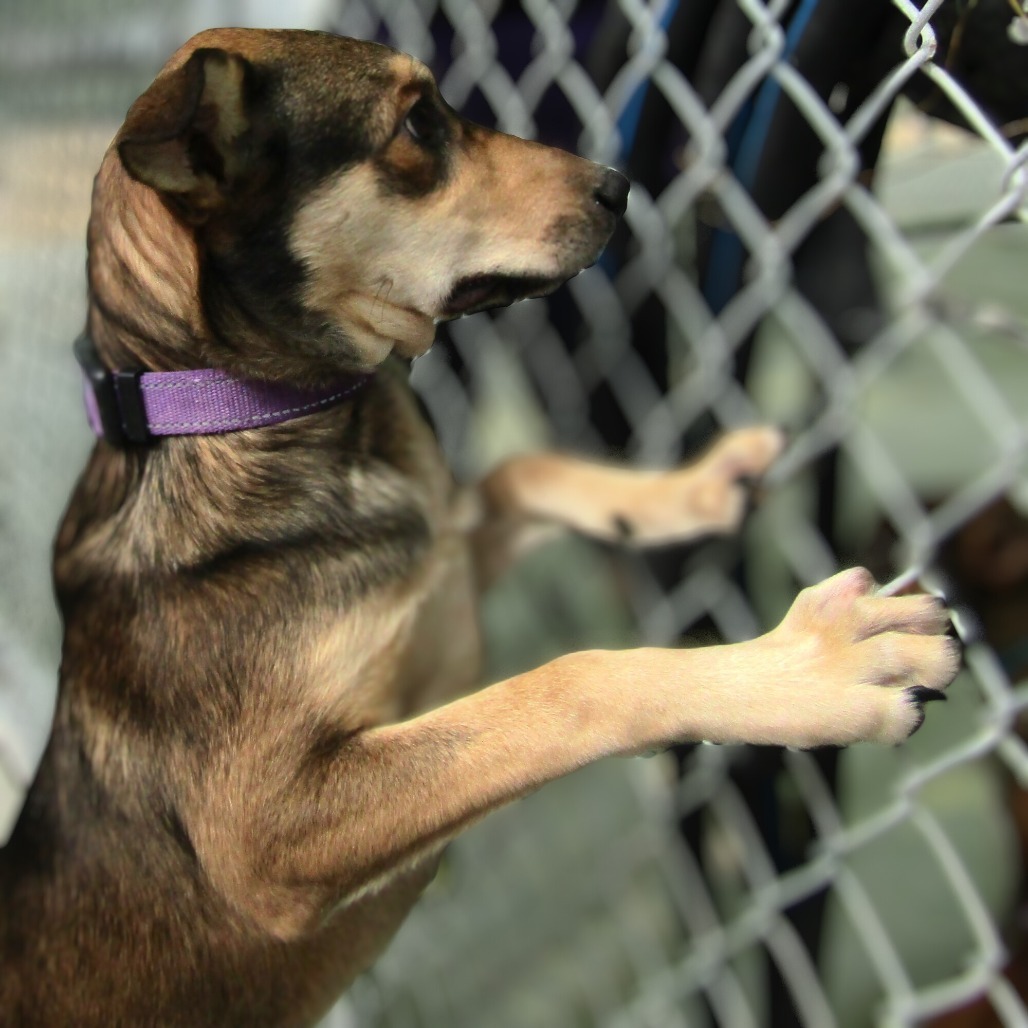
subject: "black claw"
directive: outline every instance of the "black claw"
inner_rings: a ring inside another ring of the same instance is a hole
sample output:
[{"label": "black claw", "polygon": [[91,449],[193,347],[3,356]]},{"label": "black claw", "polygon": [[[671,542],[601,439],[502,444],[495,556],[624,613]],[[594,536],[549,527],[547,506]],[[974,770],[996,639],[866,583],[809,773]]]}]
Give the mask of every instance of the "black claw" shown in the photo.
[{"label": "black claw", "polygon": [[613,522],[614,529],[619,538],[623,542],[627,542],[631,540],[635,534],[635,529],[632,523],[628,519],[621,515],[614,515]]},{"label": "black claw", "polygon": [[937,701],[947,701],[947,696],[943,691],[923,686],[915,686],[907,689],[906,693],[911,703],[917,707],[918,711],[917,720],[908,734],[908,738],[918,731],[922,727],[926,716],[924,708],[925,703]]},{"label": "black claw", "polygon": [[913,702],[920,705],[928,702],[941,701],[947,701],[947,696],[943,691],[921,686],[917,686],[907,690],[908,695],[911,696]]},{"label": "black claw", "polygon": [[918,717],[916,722],[908,734],[908,738],[912,736],[921,728],[924,723],[926,716],[924,709],[920,708],[918,712]]}]

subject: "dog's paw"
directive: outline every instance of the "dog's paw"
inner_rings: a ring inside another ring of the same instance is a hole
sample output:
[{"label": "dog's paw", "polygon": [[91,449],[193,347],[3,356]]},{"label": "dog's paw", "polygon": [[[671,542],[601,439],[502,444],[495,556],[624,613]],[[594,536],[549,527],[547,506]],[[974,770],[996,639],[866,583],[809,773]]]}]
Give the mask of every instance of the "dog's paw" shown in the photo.
[{"label": "dog's paw", "polygon": [[615,523],[622,541],[639,545],[650,545],[686,540],[710,534],[729,534],[738,530],[746,514],[754,482],[764,474],[784,448],[785,436],[777,429],[765,425],[726,432],[697,462],[653,477],[639,495],[631,510],[621,514]]},{"label": "dog's paw", "polygon": [[783,431],[771,426],[757,426],[730,431],[719,438],[701,460],[681,473],[691,475],[691,504],[696,515],[707,518],[717,531],[733,532],[739,528],[744,517],[753,484],[762,477],[784,449],[786,440]]},{"label": "dog's paw", "polygon": [[731,479],[748,478],[755,479],[763,475],[784,449],[786,438],[782,430],[774,426],[758,425],[729,431],[717,439],[706,453],[694,467],[702,467],[709,471]]},{"label": "dog's paw", "polygon": [[960,645],[946,633],[950,623],[948,611],[939,599],[924,595],[881,597],[869,571],[854,567],[800,593],[779,627],[756,642],[773,683],[765,701],[777,704],[768,717],[781,731],[781,743],[798,746],[843,745],[859,741],[900,743],[923,724],[925,703],[945,698],[945,691],[960,667]]}]

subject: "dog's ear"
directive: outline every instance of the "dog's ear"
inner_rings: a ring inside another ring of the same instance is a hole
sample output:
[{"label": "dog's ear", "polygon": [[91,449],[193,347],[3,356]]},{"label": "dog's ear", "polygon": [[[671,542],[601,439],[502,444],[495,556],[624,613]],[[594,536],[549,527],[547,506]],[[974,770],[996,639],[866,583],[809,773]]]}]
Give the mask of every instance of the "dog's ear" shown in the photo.
[{"label": "dog's ear", "polygon": [[253,135],[249,97],[253,90],[254,68],[244,57],[218,49],[206,48],[196,50],[182,66],[159,77],[131,108],[116,143],[123,165],[132,177],[162,193],[192,220],[201,221],[226,200],[245,173],[252,157]]}]

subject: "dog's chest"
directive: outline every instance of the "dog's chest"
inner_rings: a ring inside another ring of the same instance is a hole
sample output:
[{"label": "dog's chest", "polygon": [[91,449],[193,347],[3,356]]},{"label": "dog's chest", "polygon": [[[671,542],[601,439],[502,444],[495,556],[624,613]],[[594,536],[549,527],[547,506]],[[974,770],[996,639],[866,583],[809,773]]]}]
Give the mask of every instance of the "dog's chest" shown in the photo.
[{"label": "dog's chest", "polygon": [[356,600],[345,595],[326,597],[333,608],[327,618],[326,611],[311,612],[314,619],[307,632],[311,697],[322,711],[362,725],[388,723],[411,715],[473,689],[480,673],[482,648],[477,607],[478,593],[465,522],[475,515],[463,509],[465,496],[455,489],[448,468],[440,461],[432,439],[409,440],[408,445],[420,451],[418,482],[412,486],[427,526],[428,544],[401,578],[368,590]]},{"label": "dog's chest", "polygon": [[402,702],[401,716],[414,714],[465,693],[477,686],[482,662],[482,642],[477,603],[478,599],[469,549],[463,533],[450,532],[439,539],[424,581],[424,593],[414,617],[405,652],[397,664],[397,696]]}]

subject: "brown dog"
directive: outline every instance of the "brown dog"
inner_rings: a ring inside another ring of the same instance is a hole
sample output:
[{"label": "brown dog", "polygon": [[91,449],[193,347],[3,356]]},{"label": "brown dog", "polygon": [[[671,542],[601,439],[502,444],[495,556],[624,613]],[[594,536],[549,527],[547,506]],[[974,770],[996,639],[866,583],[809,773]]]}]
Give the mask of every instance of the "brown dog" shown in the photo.
[{"label": "brown dog", "polygon": [[477,594],[543,525],[567,526],[597,537],[651,543],[734,529],[742,515],[744,478],[762,473],[781,447],[777,433],[761,428],[731,434],[695,465],[664,474],[630,473],[550,455],[512,459],[477,488],[456,488],[410,394],[402,362],[428,349],[438,320],[548,291],[597,258],[626,202],[627,182],[616,173],[564,153],[469,125],[445,106],[424,66],[382,47],[310,32],[206,32],[182,49],[132,108],[97,176],[89,234],[89,333],[108,368],[225,369],[246,379],[320,386],[355,368],[378,371],[350,401],[278,426],[122,448],[100,441],[75,492],[56,544],[55,583],[66,626],[60,697],[51,742],[11,843],[0,854],[0,1019],[16,1025],[309,1025],[384,946],[430,877],[445,842],[489,811],[595,759],[696,739],[811,745],[904,740],[957,669],[944,609],[927,597],[877,598],[868,572],[848,571],[802,594],[779,628],[751,642],[706,649],[576,653],[462,698],[478,672]]}]

